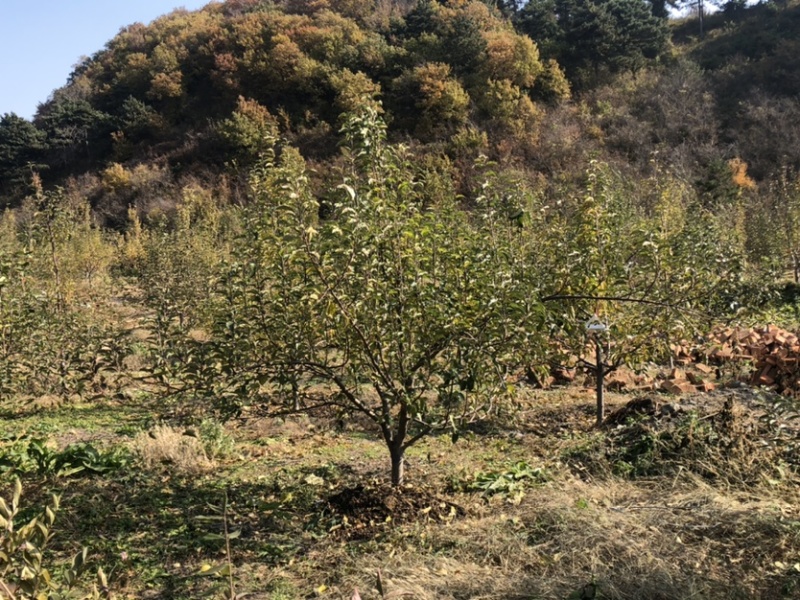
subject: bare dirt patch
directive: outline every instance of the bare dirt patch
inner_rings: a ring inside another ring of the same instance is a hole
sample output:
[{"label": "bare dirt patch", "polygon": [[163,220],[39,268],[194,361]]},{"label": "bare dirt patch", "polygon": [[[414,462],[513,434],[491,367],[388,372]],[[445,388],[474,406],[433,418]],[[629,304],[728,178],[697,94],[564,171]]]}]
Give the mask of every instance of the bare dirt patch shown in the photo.
[{"label": "bare dirt patch", "polygon": [[341,526],[335,526],[330,529],[343,537],[351,539],[363,539],[374,535],[396,524],[406,524],[420,521],[427,522],[449,522],[466,514],[466,510],[461,506],[443,498],[432,490],[415,486],[406,486],[394,487],[382,482],[373,482],[346,487],[327,498],[327,503],[334,517],[340,521]]}]

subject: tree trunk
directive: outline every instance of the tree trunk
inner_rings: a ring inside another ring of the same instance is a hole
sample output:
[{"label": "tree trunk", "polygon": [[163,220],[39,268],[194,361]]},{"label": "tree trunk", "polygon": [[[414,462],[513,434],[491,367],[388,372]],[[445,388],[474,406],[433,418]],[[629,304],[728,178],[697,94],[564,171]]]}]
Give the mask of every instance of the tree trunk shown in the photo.
[{"label": "tree trunk", "polygon": [[597,426],[602,425],[604,418],[604,380],[605,372],[603,360],[604,360],[601,341],[598,336],[595,338],[596,348],[596,391],[597,401],[596,412]]},{"label": "tree trunk", "polygon": [[404,480],[404,453],[405,449],[399,444],[394,444],[390,446],[391,464],[391,481],[393,487],[397,487],[403,484]]},{"label": "tree trunk", "polygon": [[700,30],[700,34],[701,38],[705,36],[704,23],[704,0],[698,0],[697,7],[698,5],[698,10]]},{"label": "tree trunk", "polygon": [[299,391],[299,387],[296,379],[292,378],[291,383],[292,394],[293,402],[293,411],[299,411],[301,407],[300,404]]}]

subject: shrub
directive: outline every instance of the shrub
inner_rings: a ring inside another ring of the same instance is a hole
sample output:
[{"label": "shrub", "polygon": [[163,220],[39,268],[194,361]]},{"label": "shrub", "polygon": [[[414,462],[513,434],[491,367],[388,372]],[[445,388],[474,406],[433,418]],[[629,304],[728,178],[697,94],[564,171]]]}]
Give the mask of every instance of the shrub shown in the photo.
[{"label": "shrub", "polygon": [[0,390],[6,398],[20,394],[31,395],[55,394],[64,397],[84,392],[95,374],[107,339],[116,337],[116,326],[98,317],[95,306],[107,289],[110,267],[114,257],[114,249],[104,233],[93,225],[87,202],[69,197],[61,191],[44,193],[39,186],[36,196],[29,199],[16,219],[5,218],[3,224],[3,242],[0,246]]}]

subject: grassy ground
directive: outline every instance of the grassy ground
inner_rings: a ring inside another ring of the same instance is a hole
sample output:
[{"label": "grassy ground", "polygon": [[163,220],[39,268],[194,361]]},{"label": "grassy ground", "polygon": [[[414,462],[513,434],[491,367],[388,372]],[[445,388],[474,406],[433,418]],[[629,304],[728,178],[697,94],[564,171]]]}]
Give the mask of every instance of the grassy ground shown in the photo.
[{"label": "grassy ground", "polygon": [[[663,396],[627,408],[608,429],[594,429],[591,391],[572,388],[552,391],[522,390],[520,412],[465,435],[455,445],[449,436],[424,440],[409,452],[406,488],[388,490],[388,453],[367,425],[320,414],[279,421],[251,417],[221,427],[208,421],[188,427],[156,427],[160,408],[147,393],[121,395],[117,400],[53,407],[7,417],[2,424],[4,481],[22,472],[25,505],[31,515],[52,490],[62,494],[50,559],[55,564],[88,545],[92,560],[110,574],[116,598],[223,598],[230,587],[252,599],[351,598],[355,589],[364,598],[401,598],[791,598],[800,595],[800,501],[794,469],[796,436],[758,394],[735,390],[683,401]],[[31,439],[47,448],[47,460],[30,458]],[[611,408],[623,408],[634,396],[611,395]],[[69,452],[88,467],[70,475]],[[99,453],[75,452],[89,443]]]}]

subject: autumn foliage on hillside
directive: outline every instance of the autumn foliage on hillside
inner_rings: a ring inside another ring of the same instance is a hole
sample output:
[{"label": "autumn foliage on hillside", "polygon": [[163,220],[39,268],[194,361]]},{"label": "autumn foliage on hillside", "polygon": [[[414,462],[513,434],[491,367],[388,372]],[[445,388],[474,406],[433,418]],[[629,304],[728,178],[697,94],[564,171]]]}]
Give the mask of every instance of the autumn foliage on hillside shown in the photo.
[{"label": "autumn foliage on hillside", "polygon": [[704,20],[705,36],[700,36],[693,19],[668,23],[656,7],[640,0],[533,0],[527,3],[456,0],[227,0],[196,11],[176,10],[147,24],[131,24],[73,70],[67,83],[41,104],[32,122],[11,114],[0,116],[0,205],[14,207],[33,192],[32,175],[37,173],[47,190],[59,185],[88,198],[99,224],[124,230],[130,207],[143,219],[174,211],[186,185],[199,185],[221,199],[245,199],[249,171],[276,135],[297,148],[311,165],[314,191],[321,194],[331,173],[341,167],[340,115],[368,104],[377,109],[387,124],[389,140],[406,142],[421,169],[442,173],[444,185],[469,201],[479,193],[473,164],[481,155],[497,162],[509,177],[522,177],[547,198],[580,192],[589,161],[598,160],[616,170],[647,211],[659,201],[652,180],[700,200],[704,208],[736,214],[755,258],[779,263],[794,252],[768,232],[768,223],[784,204],[775,195],[792,188],[800,160],[800,139],[794,124],[800,114],[794,49],[800,7],[769,3],[748,9],[731,5]]},{"label": "autumn foliage on hillside", "polygon": [[[214,164],[236,159],[241,167],[258,156],[246,127],[259,128],[260,113],[280,122],[284,135],[295,137],[317,156],[329,156],[337,150],[333,137],[339,113],[363,93],[382,97],[397,133],[411,135],[425,141],[446,141],[473,121],[518,145],[535,138],[541,114],[531,97],[565,98],[570,90],[556,62],[541,63],[536,43],[513,28],[499,13],[481,2],[423,2],[416,6],[399,3],[345,2],[293,3],[237,2],[214,3],[197,12],[176,11],[147,25],[133,24],[123,29],[106,47],[77,67],[66,84],[41,106],[33,124],[16,122],[9,116],[3,124],[21,149],[10,158],[8,168],[27,165],[33,152],[48,166],[44,176],[54,178],[118,162],[167,155],[175,162]],[[11,180],[7,192],[20,189]]]}]

